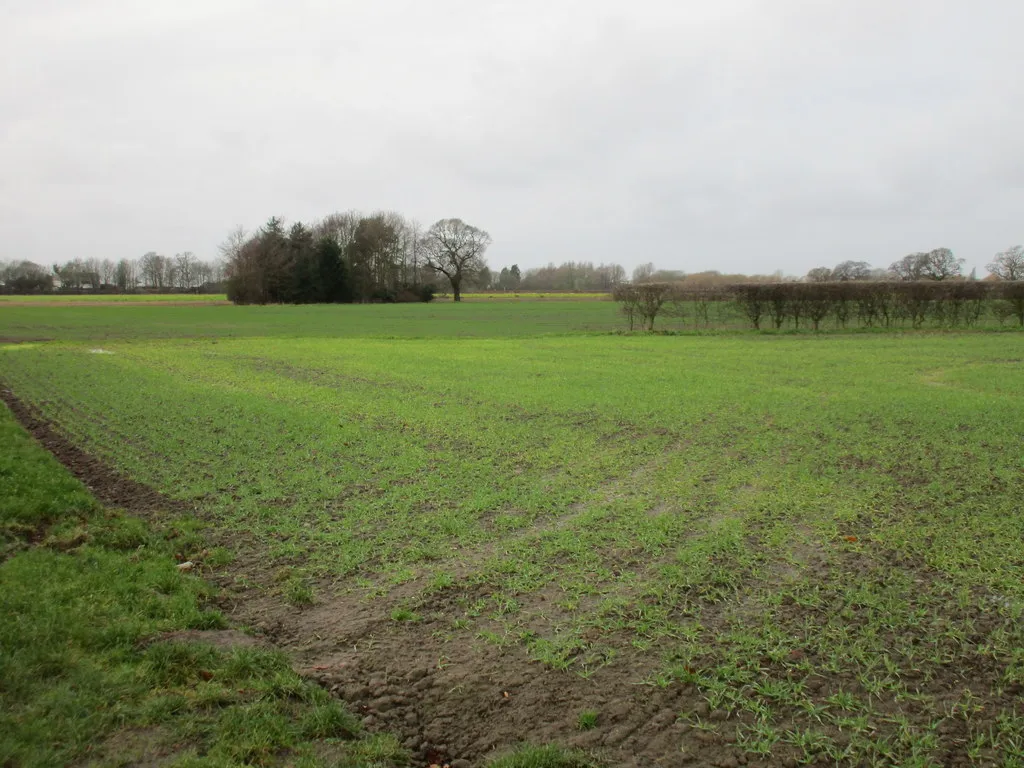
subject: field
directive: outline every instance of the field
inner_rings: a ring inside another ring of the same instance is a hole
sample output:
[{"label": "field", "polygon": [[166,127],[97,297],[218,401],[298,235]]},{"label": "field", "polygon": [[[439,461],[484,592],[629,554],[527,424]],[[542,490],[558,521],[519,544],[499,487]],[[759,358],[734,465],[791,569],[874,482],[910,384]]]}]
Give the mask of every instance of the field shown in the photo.
[{"label": "field", "polygon": [[708,336],[611,335],[622,324],[611,301],[481,303],[360,307],[0,307],[0,380],[35,418],[60,433],[56,452],[93,457],[77,466],[100,497],[132,509],[139,483],[164,495],[164,504],[143,493],[137,505],[154,523],[200,530],[208,552],[179,551],[219,588],[217,604],[231,624],[249,627],[289,653],[300,669],[346,700],[368,729],[394,732],[419,761],[481,760],[524,739],[580,747],[608,765],[1024,765],[1024,547],[1022,440],[1024,436],[1024,333],[737,334]]},{"label": "field", "polygon": [[480,302],[426,304],[267,306],[50,306],[0,306],[0,342],[48,339],[90,341],[116,339],[260,337],[319,338],[359,337],[406,338],[498,337],[552,335],[620,330],[625,327],[613,301],[535,301],[486,303]]},{"label": "field", "polygon": [[112,304],[116,305],[155,304],[165,305],[172,304],[182,304],[195,305],[227,302],[227,296],[223,294],[41,294],[39,295],[0,295],[0,305],[25,305],[29,306],[82,305],[92,306]]},{"label": "field", "polygon": [[[203,304],[224,303],[228,300],[226,294],[41,294],[37,295],[0,295],[0,304],[15,305],[88,305],[92,306],[108,304],[122,305],[127,304]],[[497,291],[493,292],[470,292],[461,294],[464,301],[531,300],[573,301],[590,300],[609,300],[608,292],[578,292],[572,293]],[[438,300],[451,299],[447,293],[441,293]]]},{"label": "field", "polygon": [[496,292],[469,292],[462,295],[463,299],[469,301],[485,300],[489,301],[500,300],[563,300],[570,301],[593,300],[611,300],[610,292],[569,292],[565,293],[553,292],[531,292],[509,291],[498,291]]}]

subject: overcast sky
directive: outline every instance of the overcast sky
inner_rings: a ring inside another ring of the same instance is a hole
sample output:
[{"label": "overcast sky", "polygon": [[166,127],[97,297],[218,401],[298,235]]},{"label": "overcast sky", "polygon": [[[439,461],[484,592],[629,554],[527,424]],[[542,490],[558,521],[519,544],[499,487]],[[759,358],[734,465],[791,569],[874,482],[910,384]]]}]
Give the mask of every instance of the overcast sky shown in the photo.
[{"label": "overcast sky", "polygon": [[115,259],[190,250],[207,259],[235,224],[255,228],[273,214],[307,221],[337,210],[395,209],[426,224],[457,216],[492,233],[491,264],[527,267],[575,259],[700,271],[805,273],[809,268],[855,258],[883,267],[910,252],[948,246],[980,272],[994,253],[1024,239],[1024,1],[1006,0],[947,1],[691,0],[321,0],[0,0],[0,261],[26,258],[46,265],[75,256]]}]

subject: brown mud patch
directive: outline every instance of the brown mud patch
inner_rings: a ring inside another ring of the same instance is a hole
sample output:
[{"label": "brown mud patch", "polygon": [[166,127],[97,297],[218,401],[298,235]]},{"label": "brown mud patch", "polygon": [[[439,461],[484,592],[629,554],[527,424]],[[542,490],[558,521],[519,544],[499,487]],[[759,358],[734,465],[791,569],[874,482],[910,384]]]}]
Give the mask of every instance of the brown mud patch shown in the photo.
[{"label": "brown mud patch", "polygon": [[[653,687],[636,684],[637,671],[627,663],[603,667],[588,678],[555,670],[529,659],[521,645],[497,646],[466,632],[451,632],[450,616],[433,612],[417,621],[395,621],[388,612],[389,602],[350,594],[331,597],[306,609],[282,606],[280,600],[265,594],[235,603],[232,618],[262,629],[270,640],[291,654],[299,670],[345,700],[367,728],[395,733],[420,764],[443,764],[465,759],[471,766],[526,740],[535,743],[555,742],[591,750],[610,765],[634,766],[692,764],[709,765],[741,755],[729,745],[706,745],[694,739],[677,715],[697,709],[703,699],[692,686]],[[598,728],[579,731],[579,713],[588,710],[598,712]]]}]

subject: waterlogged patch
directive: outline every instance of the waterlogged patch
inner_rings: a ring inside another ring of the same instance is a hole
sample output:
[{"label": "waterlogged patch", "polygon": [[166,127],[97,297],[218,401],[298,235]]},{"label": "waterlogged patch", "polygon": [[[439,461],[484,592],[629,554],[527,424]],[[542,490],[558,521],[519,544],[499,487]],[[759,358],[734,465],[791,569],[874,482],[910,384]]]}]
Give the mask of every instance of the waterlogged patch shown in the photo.
[{"label": "waterlogged patch", "polygon": [[114,352],[100,348],[96,348],[94,349],[90,349],[89,352],[91,354],[110,355],[115,354]]}]

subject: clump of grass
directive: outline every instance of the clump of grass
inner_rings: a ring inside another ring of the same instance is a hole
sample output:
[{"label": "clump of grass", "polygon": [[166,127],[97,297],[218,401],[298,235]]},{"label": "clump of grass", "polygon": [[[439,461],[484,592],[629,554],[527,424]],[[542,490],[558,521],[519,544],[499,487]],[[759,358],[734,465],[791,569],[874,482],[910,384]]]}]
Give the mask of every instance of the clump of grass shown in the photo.
[{"label": "clump of grass", "polygon": [[393,609],[391,613],[392,620],[399,622],[414,622],[419,621],[421,617],[410,608],[404,606],[400,606]]},{"label": "clump of grass", "polygon": [[300,732],[303,737],[310,739],[337,738],[351,738],[360,732],[360,722],[356,717],[337,701],[330,701],[325,703],[314,705],[302,714],[300,725]]},{"label": "clump of grass", "polygon": [[599,764],[592,757],[581,751],[568,749],[555,745],[536,746],[532,745],[523,745],[488,762],[488,768],[597,768]]},{"label": "clump of grass", "polygon": [[284,596],[287,601],[293,605],[298,606],[307,606],[314,603],[314,593],[313,589],[305,579],[299,576],[296,576],[289,579],[286,583],[284,589]]},{"label": "clump of grass", "polygon": [[205,559],[204,563],[212,568],[217,568],[226,566],[234,562],[235,558],[234,554],[229,550],[223,547],[216,547],[209,551],[209,555]]},{"label": "clump of grass", "polygon": [[346,760],[339,762],[336,768],[348,768],[348,766],[366,766],[370,768],[396,766],[404,766],[409,760],[409,753],[392,734],[377,733],[354,742],[346,746]]},{"label": "clump of grass", "polygon": [[599,712],[592,710],[585,710],[579,713],[577,723],[577,727],[582,731],[592,730],[597,727],[599,716]]}]

